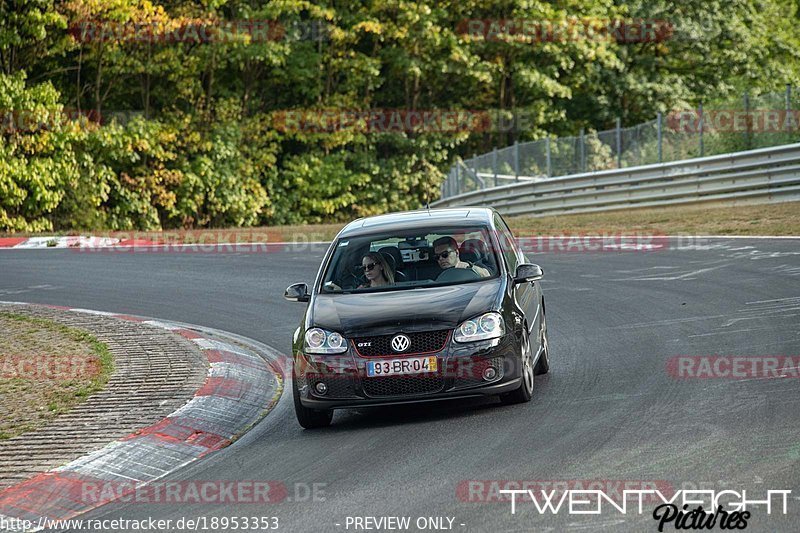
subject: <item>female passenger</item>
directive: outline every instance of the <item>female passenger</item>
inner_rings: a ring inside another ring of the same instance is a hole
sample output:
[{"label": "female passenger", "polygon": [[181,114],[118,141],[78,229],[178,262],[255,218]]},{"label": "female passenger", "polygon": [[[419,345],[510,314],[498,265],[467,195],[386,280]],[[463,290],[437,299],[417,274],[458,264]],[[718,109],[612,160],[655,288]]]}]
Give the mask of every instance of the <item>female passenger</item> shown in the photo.
[{"label": "female passenger", "polygon": [[367,283],[360,285],[358,289],[371,288],[394,284],[394,274],[385,257],[380,252],[368,252],[362,259],[362,267]]}]

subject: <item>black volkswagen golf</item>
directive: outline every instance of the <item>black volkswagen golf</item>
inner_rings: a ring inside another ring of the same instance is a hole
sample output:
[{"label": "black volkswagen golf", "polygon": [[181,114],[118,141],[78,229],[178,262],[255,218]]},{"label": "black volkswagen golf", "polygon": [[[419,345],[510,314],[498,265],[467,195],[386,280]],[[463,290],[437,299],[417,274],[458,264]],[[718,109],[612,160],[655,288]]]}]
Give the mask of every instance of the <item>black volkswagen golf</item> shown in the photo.
[{"label": "black volkswagen golf", "polygon": [[549,358],[543,294],[538,282],[544,274],[539,266],[527,263],[507,225],[496,211],[484,207],[404,212],[355,220],[340,231],[326,253],[313,286],[301,282],[286,288],[285,299],[309,303],[301,323],[294,336],[292,388],[297,419],[305,429],[330,425],[334,409],[406,403],[497,394],[505,404],[530,401],[535,375],[548,372]]}]

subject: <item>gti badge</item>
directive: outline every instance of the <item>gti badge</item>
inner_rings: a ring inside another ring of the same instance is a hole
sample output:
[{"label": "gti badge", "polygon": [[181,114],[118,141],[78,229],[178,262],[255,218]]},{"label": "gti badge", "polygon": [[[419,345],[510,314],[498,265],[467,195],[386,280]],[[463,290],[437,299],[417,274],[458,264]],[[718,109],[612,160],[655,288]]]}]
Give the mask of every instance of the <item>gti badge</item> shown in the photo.
[{"label": "gti badge", "polygon": [[396,352],[404,352],[409,348],[410,344],[410,339],[407,335],[403,334],[398,334],[392,338],[391,343],[392,349]]}]

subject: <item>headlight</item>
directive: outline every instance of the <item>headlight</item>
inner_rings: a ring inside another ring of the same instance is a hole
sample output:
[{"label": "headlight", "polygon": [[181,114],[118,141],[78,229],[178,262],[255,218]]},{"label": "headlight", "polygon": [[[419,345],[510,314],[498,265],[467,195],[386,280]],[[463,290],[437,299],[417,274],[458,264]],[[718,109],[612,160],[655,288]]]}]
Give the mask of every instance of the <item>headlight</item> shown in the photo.
[{"label": "headlight", "polygon": [[314,354],[329,354],[342,353],[347,350],[346,341],[341,334],[334,332],[329,332],[319,328],[310,328],[305,335],[304,352]]},{"label": "headlight", "polygon": [[483,340],[501,337],[505,334],[504,322],[501,315],[495,312],[491,312],[466,321],[461,324],[455,329],[454,340],[461,343]]}]

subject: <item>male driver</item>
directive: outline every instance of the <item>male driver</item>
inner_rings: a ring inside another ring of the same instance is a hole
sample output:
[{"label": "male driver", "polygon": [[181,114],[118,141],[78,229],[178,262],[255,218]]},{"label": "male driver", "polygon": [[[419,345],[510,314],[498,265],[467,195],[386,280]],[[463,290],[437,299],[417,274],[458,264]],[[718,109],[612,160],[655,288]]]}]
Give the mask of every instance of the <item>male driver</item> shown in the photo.
[{"label": "male driver", "polygon": [[457,241],[452,237],[447,236],[436,239],[433,244],[434,250],[434,256],[437,260],[439,265],[442,269],[457,268],[471,269],[476,273],[482,277],[490,277],[491,275],[487,269],[471,263],[460,260]]}]

